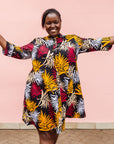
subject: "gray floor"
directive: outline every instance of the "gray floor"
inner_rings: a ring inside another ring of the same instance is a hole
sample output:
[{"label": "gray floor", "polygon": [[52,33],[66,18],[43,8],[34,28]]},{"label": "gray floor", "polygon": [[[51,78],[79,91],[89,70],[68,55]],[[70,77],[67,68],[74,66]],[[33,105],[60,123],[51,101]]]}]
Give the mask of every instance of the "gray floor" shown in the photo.
[{"label": "gray floor", "polygon": [[[114,130],[65,130],[59,137],[57,143],[58,144],[114,144]],[[39,139],[38,134],[36,130],[0,130],[0,144],[39,144]]]}]

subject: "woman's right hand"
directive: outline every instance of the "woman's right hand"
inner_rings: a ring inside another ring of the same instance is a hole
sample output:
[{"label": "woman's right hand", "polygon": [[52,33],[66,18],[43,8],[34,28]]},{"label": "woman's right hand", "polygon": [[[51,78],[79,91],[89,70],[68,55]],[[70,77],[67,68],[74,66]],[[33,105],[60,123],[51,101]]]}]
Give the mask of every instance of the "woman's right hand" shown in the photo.
[{"label": "woman's right hand", "polygon": [[0,45],[5,51],[6,43],[7,43],[5,39],[4,40],[3,36],[0,35]]}]

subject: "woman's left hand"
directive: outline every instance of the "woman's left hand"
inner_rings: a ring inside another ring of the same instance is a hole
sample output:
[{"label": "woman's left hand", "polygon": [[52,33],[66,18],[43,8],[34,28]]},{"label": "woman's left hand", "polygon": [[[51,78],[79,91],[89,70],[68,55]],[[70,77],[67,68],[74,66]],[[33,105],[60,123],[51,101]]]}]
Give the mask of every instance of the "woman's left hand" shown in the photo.
[{"label": "woman's left hand", "polygon": [[113,45],[114,43],[114,36],[111,36],[110,44]]}]

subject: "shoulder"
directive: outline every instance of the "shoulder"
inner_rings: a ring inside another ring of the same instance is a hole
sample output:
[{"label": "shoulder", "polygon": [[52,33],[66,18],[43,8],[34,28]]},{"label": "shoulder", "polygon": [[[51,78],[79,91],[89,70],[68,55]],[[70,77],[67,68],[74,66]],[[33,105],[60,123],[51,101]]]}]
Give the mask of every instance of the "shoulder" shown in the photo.
[{"label": "shoulder", "polygon": [[78,36],[74,34],[70,34],[72,35],[65,35],[65,37],[67,40],[68,41],[75,40],[76,42],[80,42],[81,40],[82,39]]},{"label": "shoulder", "polygon": [[35,45],[40,45],[45,44],[45,39],[41,37],[36,37],[38,38],[33,38],[35,39],[31,42]]}]

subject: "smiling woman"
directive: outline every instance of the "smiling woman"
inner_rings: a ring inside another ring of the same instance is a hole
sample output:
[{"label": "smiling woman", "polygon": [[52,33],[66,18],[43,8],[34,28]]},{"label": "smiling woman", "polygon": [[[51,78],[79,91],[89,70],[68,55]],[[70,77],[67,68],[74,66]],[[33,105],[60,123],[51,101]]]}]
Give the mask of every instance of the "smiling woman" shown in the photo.
[{"label": "smiling woman", "polygon": [[51,36],[55,36],[59,34],[60,33],[61,25],[61,16],[57,10],[53,9],[48,9],[50,10],[45,11],[42,17],[42,27],[46,29],[47,33]]},{"label": "smiling woman", "polygon": [[48,34],[52,36],[55,36],[59,34],[61,27],[61,22],[59,16],[54,13],[49,13],[46,18],[45,21],[45,22],[44,26]]},{"label": "smiling woman", "polygon": [[46,30],[49,35],[45,37],[41,38],[41,37],[36,38],[26,45],[21,47],[19,47],[7,41],[0,35],[0,45],[2,46],[4,55],[19,59],[25,59],[32,58],[32,63],[33,67],[27,79],[24,98],[23,120],[27,125],[32,124],[37,128],[40,138],[40,144],[55,144],[57,140],[58,136],[65,128],[65,117],[74,118],[83,118],[86,116],[84,106],[84,99],[82,93],[79,76],[78,72],[77,63],[78,54],[87,52],[105,50],[103,51],[107,51],[111,49],[112,44],[114,44],[114,37],[105,37],[97,39],[89,38],[82,38],[74,34],[70,35],[63,35],[60,33],[61,27],[61,15],[57,10],[53,9],[49,9],[44,12],[42,19],[42,27]]}]

